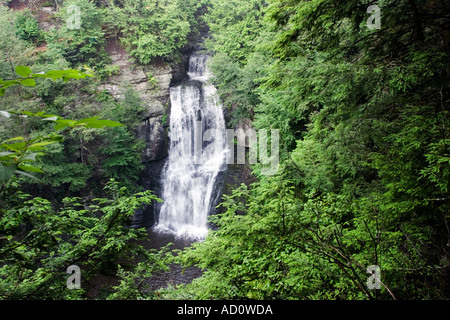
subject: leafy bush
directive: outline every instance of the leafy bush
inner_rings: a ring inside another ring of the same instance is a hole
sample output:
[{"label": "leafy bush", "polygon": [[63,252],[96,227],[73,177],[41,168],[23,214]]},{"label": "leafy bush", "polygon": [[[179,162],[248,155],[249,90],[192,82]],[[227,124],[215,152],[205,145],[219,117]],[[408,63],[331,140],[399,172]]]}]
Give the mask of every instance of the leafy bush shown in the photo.
[{"label": "leafy bush", "polygon": [[[107,288],[112,297],[123,296],[147,296],[145,286],[135,286],[139,276],[149,276],[154,271],[165,267],[163,254],[150,252],[138,245],[132,245],[130,241],[145,237],[145,231],[129,228],[129,218],[133,215],[135,210],[158,199],[149,191],[128,196],[126,189],[111,181],[104,188],[110,198],[96,199],[87,204],[78,198],[64,198],[61,207],[55,209],[49,201],[41,198],[33,198],[18,189],[19,185],[13,179],[0,193],[3,205],[0,209],[0,259],[2,263],[0,267],[0,298],[5,299],[83,299],[88,291],[88,281],[104,269],[119,272],[119,279],[123,274],[123,267],[127,268],[127,275],[120,286]],[[68,267],[75,264],[80,267],[82,274],[81,290],[69,290],[66,285],[67,276],[66,271]],[[133,258],[141,261],[138,266],[133,266]],[[119,258],[123,263],[119,267]]]},{"label": "leafy bush", "polygon": [[192,32],[196,32],[196,25],[195,14],[197,9],[202,5],[202,1],[193,1],[167,0],[163,1],[155,0],[142,0],[136,1],[128,0],[124,0],[121,7],[115,5],[111,3],[105,12],[106,16],[107,26],[112,36],[122,35],[121,42],[126,46],[133,57],[141,64],[147,64],[151,62],[154,57],[161,57],[172,61],[176,56],[177,50],[181,48],[187,44],[188,37]]},{"label": "leafy bush", "polygon": [[[105,65],[108,58],[105,49],[105,42],[104,33],[102,30],[102,23],[103,19],[100,9],[96,7],[95,3],[89,0],[67,0],[55,15],[63,19],[60,28],[54,30],[48,34],[47,39],[49,49],[55,49],[63,55],[65,59],[71,63],[74,68],[86,64],[97,68],[98,65]],[[68,9],[72,6],[79,7],[80,19],[80,24],[78,29],[74,21],[76,13]]]},{"label": "leafy bush", "polygon": [[33,15],[30,10],[24,10],[16,14],[15,24],[16,22],[17,33],[20,38],[24,40],[29,41],[35,44],[38,44],[44,40],[43,34],[39,27],[37,19]]},{"label": "leafy bush", "polygon": [[[108,198],[85,199],[65,197],[58,205],[40,197],[33,197],[23,192],[22,181],[14,173],[19,173],[28,178],[34,178],[29,172],[43,173],[42,168],[35,166],[37,158],[63,138],[55,132],[49,134],[35,138],[14,137],[0,143],[0,199],[2,204],[0,211],[0,298],[5,299],[78,299],[86,297],[87,289],[72,291],[66,286],[65,271],[75,264],[81,268],[85,281],[97,275],[103,270],[113,270],[121,281],[120,285],[109,289],[110,297],[148,297],[142,277],[149,277],[153,271],[165,268],[164,255],[160,253],[149,252],[141,246],[131,242],[145,236],[145,230],[130,228],[131,218],[136,210],[155,201],[162,201],[149,191],[130,195],[126,187],[120,187],[114,180],[110,180],[104,188]],[[70,120],[40,112],[35,114],[29,111],[1,111],[0,115],[8,119],[15,115],[24,116],[55,124],[54,129],[57,131],[69,128],[91,128],[118,127],[123,125],[109,120],[100,120],[96,117],[79,120]],[[15,70],[19,78],[0,82],[3,95],[8,87],[19,85],[35,86],[35,78],[63,79],[79,79],[92,75],[70,70],[58,70],[34,74],[30,67],[18,66]],[[74,169],[77,164],[69,168],[58,166],[64,169],[63,175],[78,174]],[[142,281],[136,288],[136,281]],[[120,258],[122,266],[117,264]],[[140,264],[135,265],[136,258]],[[127,271],[123,271],[125,263]]]}]

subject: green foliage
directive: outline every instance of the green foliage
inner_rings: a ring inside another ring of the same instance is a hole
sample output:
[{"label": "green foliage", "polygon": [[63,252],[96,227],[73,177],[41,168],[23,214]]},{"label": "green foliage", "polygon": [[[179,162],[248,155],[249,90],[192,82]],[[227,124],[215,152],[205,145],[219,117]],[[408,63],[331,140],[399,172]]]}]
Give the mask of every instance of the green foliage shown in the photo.
[{"label": "green foliage", "polygon": [[155,250],[144,250],[143,254],[145,258],[144,262],[140,262],[130,270],[124,270],[126,269],[119,264],[117,275],[120,281],[119,285],[113,287],[112,293],[107,296],[107,300],[131,300],[154,299],[157,297],[155,292],[151,291],[147,279],[151,277],[155,272],[162,271],[169,271],[168,263],[172,260],[170,254],[167,254],[170,244],[157,251]]},{"label": "green foliage", "polygon": [[[0,184],[3,184],[9,180],[15,172],[28,177],[35,178],[31,173],[45,173],[41,169],[30,164],[36,161],[38,156],[42,156],[46,146],[62,141],[63,137],[55,133],[44,136],[39,136],[35,138],[29,139],[22,137],[15,137],[5,141],[0,144],[0,151],[3,150],[0,154]],[[122,126],[119,123],[108,120],[97,120],[98,118],[85,119],[76,121],[63,119],[54,115],[38,114],[33,114],[29,112],[23,112],[23,116],[29,116],[42,117],[43,120],[56,122],[55,130],[59,130],[66,127],[72,127],[81,126],[89,128],[96,128],[113,127]],[[1,114],[9,116],[10,112],[2,111]],[[75,173],[72,169],[70,172]]]},{"label": "green foliage", "polygon": [[120,67],[116,65],[108,64],[101,68],[97,71],[98,76],[103,79],[106,79],[110,77],[119,73],[120,71]]},{"label": "green foliage", "polygon": [[[5,80],[0,79],[0,95],[4,95],[7,88],[13,86],[18,85],[22,85],[32,87],[36,86],[35,79],[40,78],[46,78],[51,79],[54,81],[61,79],[65,82],[67,82],[71,79],[83,79],[87,77],[92,77],[93,75],[91,71],[85,72],[81,72],[77,70],[72,69],[66,70],[53,70],[45,72],[39,73],[33,73],[30,67],[26,66],[15,66],[15,73],[22,77],[17,79]],[[50,116],[50,118],[54,116]]]},{"label": "green foliage", "polygon": [[[129,269],[127,279],[137,274],[142,275],[144,269],[148,268],[145,275],[165,267],[163,254],[145,251],[140,245],[133,245],[129,242],[146,236],[144,230],[129,228],[129,219],[138,208],[153,201],[160,201],[150,191],[129,195],[124,187],[119,187],[115,181],[110,181],[105,188],[109,198],[95,199],[87,203],[78,198],[65,198],[59,208],[54,208],[49,201],[41,198],[33,198],[17,190],[12,181],[0,195],[5,204],[0,210],[0,258],[2,262],[0,269],[0,296],[5,299],[84,299],[87,291],[85,284],[102,270],[118,271],[121,277],[124,273],[118,264],[118,258]],[[74,263],[82,269],[82,289],[75,292],[67,289],[65,270]],[[116,288],[109,288],[109,294],[113,298],[143,294],[143,288],[136,288],[133,283],[123,282]],[[142,259],[139,265],[135,266],[130,262],[134,259]]]},{"label": "green foliage", "polygon": [[0,144],[0,169],[0,184],[2,185],[10,179],[14,173],[20,174],[28,177],[35,178],[29,173],[32,172],[44,173],[41,169],[31,165],[35,161],[38,156],[42,155],[42,151],[45,146],[61,141],[62,137],[55,134],[43,137],[39,137],[29,140],[22,137],[15,137],[5,141]]},{"label": "green foliage", "polygon": [[146,108],[140,96],[133,88],[129,87],[125,87],[123,100],[117,102],[113,99],[109,93],[104,92],[105,96],[97,98],[102,101],[105,106],[104,110],[102,110],[102,117],[119,121],[128,128],[130,132],[136,128],[140,124],[142,115]]},{"label": "green foliage", "polygon": [[0,5],[0,36],[2,40],[0,43],[0,79],[7,79],[15,77],[14,66],[17,65],[29,65],[33,59],[30,54],[33,47],[31,43],[18,37],[19,30],[17,28],[14,15],[7,7]]},{"label": "green foliage", "polygon": [[[262,8],[266,7],[266,1],[257,0],[244,2],[240,1],[213,1],[205,19],[209,24],[212,34],[212,40],[206,40],[207,47],[215,53],[212,59],[210,66],[214,76],[213,80],[223,101],[224,105],[228,108],[232,117],[230,125],[236,125],[241,119],[253,119],[255,106],[260,102],[259,97],[255,90],[259,85],[264,74],[261,68],[261,62],[270,60],[266,51],[257,48],[260,34],[266,32],[262,24],[263,14]],[[230,16],[229,12],[235,12]]]},{"label": "green foliage", "polygon": [[[103,105],[102,112],[97,112],[98,116],[92,113],[92,106],[96,100],[86,101],[86,110],[80,106],[71,112],[70,116],[81,120],[75,120],[67,119],[40,111],[35,113],[28,111],[2,111],[1,116],[8,118],[6,123],[14,129],[13,118],[21,119],[22,125],[28,123],[33,129],[31,134],[38,140],[48,136],[49,131],[46,124],[54,123],[54,130],[60,133],[59,138],[66,141],[63,148],[59,147],[48,149],[45,155],[40,155],[37,160],[36,166],[46,173],[35,175],[36,171],[31,172],[32,176],[37,176],[39,180],[30,180],[29,183],[40,189],[44,186],[51,187],[55,195],[62,196],[67,192],[78,192],[89,187],[101,191],[99,183],[88,182],[94,176],[102,179],[117,178],[130,188],[136,188],[138,174],[143,167],[140,160],[140,151],[143,146],[140,140],[138,140],[134,131],[140,120],[140,114],[144,110],[141,100],[132,90],[128,89],[122,102],[116,104],[110,96],[105,100],[101,101]],[[56,86],[61,79],[66,82],[70,79],[83,79],[92,78],[92,71],[82,72],[73,69],[49,71],[44,73],[33,73],[30,67],[17,66],[15,71],[21,78],[2,82],[3,89],[13,85],[24,84],[24,80],[31,80],[35,86],[37,78],[47,78],[52,79]],[[73,95],[68,95],[61,91],[61,96],[55,99],[53,103],[55,113],[65,112],[58,105],[65,106],[69,101],[73,102],[77,97]],[[110,131],[99,131],[94,129],[123,126],[118,122],[101,118],[116,119],[123,122],[127,129],[116,131],[120,132],[119,136]],[[2,168],[2,176],[6,179],[16,167],[8,162]],[[30,153],[25,148],[19,156],[18,161]],[[10,153],[9,157],[15,159],[17,154]],[[23,132],[21,136],[26,136],[31,133]],[[32,119],[43,119],[39,123]],[[73,156],[79,153],[79,157]],[[18,173],[23,174],[22,169]],[[68,127],[73,130],[67,131]]]},{"label": "green foliage", "polygon": [[[29,172],[44,173],[41,169],[29,164],[35,161],[38,156],[41,156],[45,146],[62,141],[62,136],[54,133],[45,136],[41,136],[31,139],[27,139],[23,137],[16,137],[8,139],[0,144],[0,162],[0,185],[6,183],[12,176],[15,172],[28,177],[35,178]],[[120,123],[108,120],[98,120],[99,116],[80,120],[72,120],[64,119],[58,116],[46,114],[41,112],[35,114],[29,111],[17,112],[0,111],[0,115],[6,118],[10,118],[13,113],[22,117],[35,117],[40,118],[44,121],[48,121],[56,123],[54,127],[55,131],[70,127],[102,128],[107,127],[114,127],[123,126]],[[5,81],[1,80],[0,85],[0,89],[4,96],[6,88],[15,85],[35,86],[35,78],[50,78],[54,81],[58,79],[62,79],[67,82],[70,79],[80,79],[93,75],[73,70],[57,70],[39,74],[33,74],[30,67],[24,66],[17,66],[14,71],[23,78]],[[24,82],[28,80],[33,83]]]},{"label": "green foliage", "polygon": [[235,0],[227,1],[220,0],[216,1],[211,1],[209,9],[205,19],[210,29],[213,40],[207,42],[209,47],[216,52],[226,53],[230,56],[231,60],[236,62],[245,63],[253,52],[256,38],[262,30],[263,9],[267,2],[263,0],[255,0],[247,1]]},{"label": "green foliage", "polygon": [[102,168],[106,171],[105,173],[106,177],[116,178],[119,181],[127,181],[137,183],[139,173],[144,167],[141,160],[142,156],[140,151],[144,145],[142,144],[136,143],[136,138],[128,131],[122,127],[105,132],[102,138],[106,141],[105,145],[100,147],[100,151],[104,154],[108,156],[102,163]]},{"label": "green foliage", "polygon": [[167,0],[163,1],[155,0],[141,0],[137,1],[125,0],[121,6],[116,6],[112,1],[105,12],[107,24],[111,34],[116,36],[120,33],[123,34],[121,41],[129,50],[132,56],[141,64],[148,64],[156,57],[161,57],[172,61],[176,55],[177,50],[181,48],[187,44],[188,36],[195,31],[196,25],[195,14],[198,8],[202,5],[202,1],[193,1]]},{"label": "green foliage", "polygon": [[[96,6],[94,2],[89,0],[69,0],[64,2],[63,6],[61,7],[56,15],[62,19],[62,24],[60,28],[54,30],[48,34],[47,39],[49,49],[58,51],[74,67],[86,64],[92,66],[96,66],[96,70],[107,64],[108,60],[105,50],[105,39],[102,27],[103,20],[101,11]],[[76,14],[73,10],[69,10],[72,6],[79,7],[80,19],[79,29],[75,22]]]},{"label": "green foliage", "polygon": [[[57,204],[40,197],[33,197],[23,192],[22,180],[15,178],[14,173],[35,179],[30,173],[43,175],[43,181],[38,182],[41,186],[47,183],[55,187],[65,184],[69,185],[68,190],[74,192],[86,186],[86,182],[91,174],[90,167],[83,163],[66,162],[62,146],[63,135],[73,138],[86,137],[97,129],[111,127],[121,131],[117,142],[109,135],[104,137],[116,143],[124,143],[128,146],[133,146],[133,139],[122,124],[95,116],[78,120],[71,120],[41,111],[0,111],[3,123],[25,118],[39,127],[47,127],[43,124],[54,123],[53,133],[41,133],[37,130],[28,135],[10,138],[0,143],[0,199],[2,204],[0,211],[0,296],[5,299],[85,299],[88,293],[86,289],[71,291],[66,286],[66,269],[73,264],[80,266],[83,274],[83,281],[88,281],[104,272],[116,272],[120,282],[119,286],[106,288],[106,299],[128,299],[132,297],[151,298],[144,282],[154,271],[166,268],[165,263],[164,249],[159,252],[151,252],[136,244],[136,240],[146,238],[145,230],[130,228],[131,218],[137,209],[154,201],[162,201],[149,191],[130,195],[128,190],[112,180],[104,187],[105,198],[86,199],[65,197]],[[35,74],[29,67],[17,66],[14,72],[22,78],[1,81],[3,95],[8,87],[20,85],[35,87],[37,78],[49,78],[53,80],[83,79],[93,75],[75,70],[58,70]],[[125,173],[133,173],[140,162],[126,151],[108,149],[114,156],[105,167],[109,169],[117,167]],[[111,162],[120,156],[131,162],[116,164]],[[135,125],[135,117],[124,117],[128,125]],[[127,93],[128,102],[135,98],[131,93]],[[39,165],[40,158],[51,156]],[[133,168],[127,171],[127,164]],[[124,180],[129,177],[119,176]],[[135,109],[137,104],[131,104]],[[125,115],[127,110],[121,110]]]},{"label": "green foliage", "polygon": [[[260,178],[256,184],[239,188],[223,198],[224,213],[210,218],[218,227],[208,237],[179,256],[182,264],[200,266],[206,272],[191,284],[162,291],[169,297],[204,299],[447,299],[450,291],[446,271],[449,265],[448,238],[449,119],[448,114],[450,64],[448,46],[440,40],[450,13],[442,4],[430,1],[385,1],[381,3],[382,29],[370,30],[366,25],[368,4],[357,1],[272,1],[260,12],[250,12],[249,2],[232,1],[213,5],[210,19],[213,40],[210,45],[217,52],[211,67],[225,103],[237,105],[241,100],[246,108],[235,107],[234,122],[243,116],[252,118],[256,129],[279,129],[281,138],[280,169],[276,176],[260,176],[259,166],[254,166],[254,173]],[[245,53],[241,57],[235,45],[242,36],[244,16],[264,16],[261,28],[253,29],[254,41],[240,46]],[[374,291],[367,289],[368,265],[378,265],[381,269],[382,289]],[[217,8],[235,6],[235,16]]]},{"label": "green foliage", "polygon": [[44,173],[37,175],[38,180],[29,181],[28,183],[35,186],[38,190],[47,189],[52,190],[52,195],[57,198],[63,198],[68,192],[75,193],[88,187],[88,182],[93,174],[94,168],[94,164],[89,162],[85,163],[81,161],[75,161],[69,155],[68,157],[65,146],[71,142],[66,139],[64,144],[59,144],[50,146],[45,150],[45,154],[38,158],[36,165],[43,170]]},{"label": "green foliage", "polygon": [[[64,1],[57,15],[61,19],[59,27],[45,33],[46,46],[33,51],[42,39],[36,18],[28,11],[14,14],[4,7],[0,7],[0,34],[3,40],[0,46],[0,93],[2,97],[0,121],[0,296],[4,299],[84,299],[91,295],[83,284],[105,273],[114,274],[120,284],[105,289],[99,298],[108,299],[148,299],[154,296],[145,283],[154,271],[166,268],[165,248],[159,252],[146,250],[136,244],[138,239],[145,239],[145,230],[131,229],[131,218],[136,210],[159,199],[148,191],[130,195],[132,191],[138,189],[137,182],[138,174],[143,167],[140,152],[143,144],[135,134],[145,109],[139,96],[131,89],[125,90],[125,99],[116,102],[108,93],[98,91],[98,80],[93,78],[93,71],[86,65],[95,66],[96,74],[102,78],[108,77],[119,71],[118,66],[111,66],[104,50],[105,45],[103,12],[91,1]],[[174,6],[181,14],[169,10],[168,16],[189,20],[186,25],[182,20],[182,28],[189,24],[189,33],[194,32],[196,1],[192,7],[180,1]],[[66,268],[73,264],[80,265],[82,272],[82,290],[67,290],[66,285]],[[72,14],[66,10],[71,4],[81,7],[81,29],[68,28]],[[184,41],[175,34],[165,34],[176,48]],[[111,177],[120,180],[123,187],[114,182],[107,183]],[[184,31],[174,26],[167,26],[171,31]],[[33,70],[53,70],[38,73]],[[54,81],[40,81],[41,77]]]},{"label": "green foliage", "polygon": [[29,41],[35,44],[38,44],[44,40],[44,36],[39,27],[37,19],[32,15],[31,11],[25,10],[17,14],[15,24],[16,22],[17,35],[23,40]]},{"label": "green foliage", "polygon": [[152,73],[149,73],[147,74],[149,87],[152,89],[156,88],[157,84],[158,84],[158,80],[154,77]]},{"label": "green foliage", "polygon": [[96,149],[98,150],[97,154],[103,159],[100,160],[101,172],[107,178],[113,178],[121,181],[131,189],[136,188],[139,175],[143,168],[141,151],[144,146],[144,141],[137,138],[136,128],[141,124],[141,115],[145,111],[145,107],[139,95],[131,87],[124,90],[124,100],[116,102],[107,94],[102,99],[105,107],[102,113],[103,117],[120,121],[125,126],[104,131],[98,135],[97,139],[101,141]]}]

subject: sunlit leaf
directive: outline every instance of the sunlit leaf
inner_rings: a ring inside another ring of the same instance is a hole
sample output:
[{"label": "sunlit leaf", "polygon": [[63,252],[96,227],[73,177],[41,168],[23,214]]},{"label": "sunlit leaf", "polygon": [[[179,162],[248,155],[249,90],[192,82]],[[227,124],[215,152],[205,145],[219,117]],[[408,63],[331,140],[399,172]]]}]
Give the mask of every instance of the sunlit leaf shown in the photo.
[{"label": "sunlit leaf", "polygon": [[54,121],[58,120],[58,116],[54,116],[52,117],[48,117],[41,119],[44,121]]},{"label": "sunlit leaf", "polygon": [[101,117],[92,117],[90,118],[82,119],[77,121],[74,123],[75,125],[82,124],[92,121],[99,119]]},{"label": "sunlit leaf", "polygon": [[54,126],[54,128],[56,131],[60,130],[69,126],[69,124],[65,123],[58,123],[58,124]]},{"label": "sunlit leaf", "polygon": [[11,150],[18,152],[25,147],[26,143],[24,142],[19,142],[21,143],[9,144],[5,144],[1,145],[8,149]]},{"label": "sunlit leaf", "polygon": [[24,78],[29,77],[32,73],[31,68],[30,68],[27,66],[17,66],[15,69],[15,71],[16,73]]},{"label": "sunlit leaf", "polygon": [[23,85],[27,86],[32,87],[36,86],[36,83],[34,79],[24,79],[26,80],[22,80],[20,83]]},{"label": "sunlit leaf", "polygon": [[29,172],[44,173],[44,171],[39,168],[32,166],[19,165],[18,168],[18,169]]},{"label": "sunlit leaf", "polygon": [[111,127],[118,127],[123,126],[121,123],[109,120],[96,120],[94,121],[90,121],[86,122],[86,127],[89,128],[94,128]]},{"label": "sunlit leaf", "polygon": [[22,140],[20,141],[24,141],[25,139],[26,138],[22,137],[18,136],[20,137],[15,137],[7,140],[3,142],[7,143],[6,142],[18,141]]},{"label": "sunlit leaf", "polygon": [[41,142],[33,144],[28,147],[29,150],[38,150],[45,146],[52,144],[56,143],[54,142],[56,141],[50,141],[48,142]]}]

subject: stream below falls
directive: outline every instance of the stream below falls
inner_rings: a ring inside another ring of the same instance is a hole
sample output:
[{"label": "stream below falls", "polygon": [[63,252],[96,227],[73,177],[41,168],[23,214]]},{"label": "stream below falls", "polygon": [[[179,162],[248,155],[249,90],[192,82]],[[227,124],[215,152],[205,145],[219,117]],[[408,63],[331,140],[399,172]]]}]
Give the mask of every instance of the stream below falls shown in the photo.
[{"label": "stream below falls", "polygon": [[[160,288],[166,287],[169,285],[174,285],[190,283],[194,279],[202,275],[202,271],[196,267],[190,267],[183,271],[181,266],[172,264],[169,271],[165,272],[157,272],[147,282],[150,286],[150,290],[156,290]],[[174,234],[157,232],[151,229],[148,232],[148,241],[141,243],[146,249],[159,249],[167,245],[169,243],[173,243],[170,247],[171,251],[177,249],[181,250],[191,245],[195,240],[193,239],[178,237]]]}]

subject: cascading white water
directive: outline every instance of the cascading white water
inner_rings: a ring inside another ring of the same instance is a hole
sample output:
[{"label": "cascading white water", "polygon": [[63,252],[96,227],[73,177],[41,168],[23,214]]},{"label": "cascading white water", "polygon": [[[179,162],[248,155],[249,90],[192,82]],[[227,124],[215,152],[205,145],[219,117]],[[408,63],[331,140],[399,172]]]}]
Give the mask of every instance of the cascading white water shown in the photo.
[{"label": "cascading white water", "polygon": [[207,220],[208,214],[211,208],[215,184],[218,174],[224,169],[226,156],[228,151],[225,143],[226,131],[222,107],[217,96],[215,87],[207,82],[209,75],[206,65],[208,55],[202,54],[193,54],[189,61],[189,81],[178,86],[172,87],[170,91],[171,107],[169,136],[171,141],[169,152],[169,157],[163,172],[163,201],[156,230],[163,231],[169,231],[179,236],[202,238],[208,233]]}]

